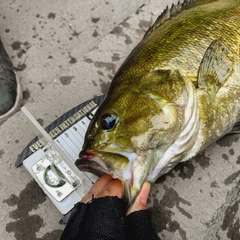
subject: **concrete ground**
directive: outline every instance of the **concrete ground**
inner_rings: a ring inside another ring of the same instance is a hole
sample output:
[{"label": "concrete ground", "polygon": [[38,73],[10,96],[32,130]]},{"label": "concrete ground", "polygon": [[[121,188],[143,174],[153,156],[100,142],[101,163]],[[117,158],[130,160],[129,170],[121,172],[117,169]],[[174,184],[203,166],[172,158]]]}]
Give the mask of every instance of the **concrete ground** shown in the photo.
[{"label": "concrete ground", "polygon": [[[97,95],[102,95],[106,90],[113,76],[118,68],[134,46],[138,43],[149,26],[171,1],[116,0],[68,1],[35,1],[8,0],[0,2],[1,12],[0,36],[13,62],[23,87],[24,104],[44,127],[75,106]],[[240,189],[239,185],[240,175],[240,168],[239,135],[229,135],[211,146],[191,161],[178,165],[173,171],[153,184],[149,201],[149,207],[152,212],[153,223],[160,237],[165,240],[194,239],[198,240],[221,239],[240,239],[240,224],[239,219]],[[0,158],[1,164],[0,185],[1,189],[0,200],[1,206],[0,225],[0,238],[5,240],[14,239],[20,240],[49,239],[59,239],[64,226],[58,224],[61,215],[33,180],[24,167],[16,169],[14,165],[18,156],[35,135],[23,113],[19,111],[0,127]]]}]

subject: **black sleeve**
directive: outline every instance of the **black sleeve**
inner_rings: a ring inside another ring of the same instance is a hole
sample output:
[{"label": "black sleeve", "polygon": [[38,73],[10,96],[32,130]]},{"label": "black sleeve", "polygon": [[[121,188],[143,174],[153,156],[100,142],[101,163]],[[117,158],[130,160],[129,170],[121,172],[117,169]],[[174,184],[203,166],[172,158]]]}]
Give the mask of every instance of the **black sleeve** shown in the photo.
[{"label": "black sleeve", "polygon": [[[144,210],[142,211],[135,212],[126,217],[125,214],[125,208],[123,200],[116,197],[104,197],[94,199],[89,203],[85,204],[83,203],[79,203],[75,205],[74,210],[64,230],[60,240],[112,240],[145,239],[152,240],[159,239],[153,229],[151,223],[151,217],[149,212]],[[140,238],[143,236],[147,236],[147,238]],[[139,222],[139,217],[143,218]]]},{"label": "black sleeve", "polygon": [[123,201],[116,197],[105,197],[103,198],[98,198],[94,199],[89,203],[85,204],[81,203],[76,204],[74,211],[71,216],[66,226],[62,235],[61,240],[84,240],[86,239],[91,240],[102,239],[106,240],[110,239],[123,240],[125,239],[124,226],[125,210],[124,206]]},{"label": "black sleeve", "polygon": [[151,213],[147,210],[141,210],[132,213],[126,217],[125,225],[126,239],[133,240],[133,239],[142,240],[158,240],[160,239],[157,235],[152,225],[151,218]]}]

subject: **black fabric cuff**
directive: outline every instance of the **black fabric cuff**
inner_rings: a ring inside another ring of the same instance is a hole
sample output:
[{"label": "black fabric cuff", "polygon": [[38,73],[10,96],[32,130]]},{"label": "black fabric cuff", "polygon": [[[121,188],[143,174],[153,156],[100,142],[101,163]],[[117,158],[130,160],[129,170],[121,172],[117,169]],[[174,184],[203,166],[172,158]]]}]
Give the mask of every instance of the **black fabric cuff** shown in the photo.
[{"label": "black fabric cuff", "polygon": [[102,198],[97,198],[86,204],[82,203],[75,204],[75,208],[62,235],[61,240],[76,240],[74,239],[83,240],[87,239],[90,240],[102,239],[106,240],[111,239],[121,240],[125,239],[124,225],[125,215],[125,208],[123,200],[116,197],[106,197]]},{"label": "black fabric cuff", "polygon": [[151,213],[147,210],[143,210],[132,213],[126,217],[125,215],[126,209],[124,203],[124,201],[116,197],[105,197],[93,199],[87,204],[83,203],[79,203],[75,205],[73,212],[64,230],[60,240],[129,240],[135,240],[133,239],[142,240],[140,239],[148,240],[152,240],[159,239],[152,226],[151,221]]},{"label": "black fabric cuff", "polygon": [[152,226],[151,217],[151,213],[147,210],[140,210],[142,211],[137,211],[132,213],[126,217],[125,225],[126,237],[127,240],[133,239],[144,240],[159,240],[159,238],[156,233],[153,227]]}]

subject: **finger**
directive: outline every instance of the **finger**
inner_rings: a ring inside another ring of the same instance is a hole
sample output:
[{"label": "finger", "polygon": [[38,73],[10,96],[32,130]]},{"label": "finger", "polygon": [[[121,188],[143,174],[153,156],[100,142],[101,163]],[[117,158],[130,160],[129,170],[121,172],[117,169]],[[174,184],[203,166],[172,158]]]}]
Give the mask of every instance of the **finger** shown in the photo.
[{"label": "finger", "polygon": [[88,202],[92,199],[93,194],[95,196],[100,192],[101,192],[104,187],[113,179],[111,175],[107,174],[103,174],[94,184],[87,194],[81,199],[81,202],[87,203]]},{"label": "finger", "polygon": [[102,191],[98,193],[96,197],[114,196],[118,196],[116,197],[121,198],[123,197],[124,190],[123,185],[121,181],[117,179],[115,179],[111,181],[102,189]]},{"label": "finger", "polygon": [[127,211],[126,215],[128,215],[133,212],[147,209],[147,201],[149,196],[151,185],[149,182],[145,182],[143,185],[141,190],[138,196],[134,202]]}]

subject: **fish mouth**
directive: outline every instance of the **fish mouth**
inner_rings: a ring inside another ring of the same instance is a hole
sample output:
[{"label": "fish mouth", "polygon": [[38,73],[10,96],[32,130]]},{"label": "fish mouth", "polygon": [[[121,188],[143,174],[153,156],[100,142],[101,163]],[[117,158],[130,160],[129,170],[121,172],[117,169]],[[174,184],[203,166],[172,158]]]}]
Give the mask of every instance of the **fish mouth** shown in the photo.
[{"label": "fish mouth", "polygon": [[90,172],[98,176],[100,176],[104,173],[109,173],[109,170],[106,165],[101,159],[100,157],[99,157],[94,153],[90,151],[81,151],[79,155],[79,159],[76,160],[75,164],[81,171]]},{"label": "fish mouth", "polygon": [[82,159],[78,159],[75,164],[76,164],[76,165],[80,171],[87,172],[91,173],[99,177],[103,175],[104,173],[103,171],[98,168],[94,166],[89,166],[89,162],[86,160]]}]

